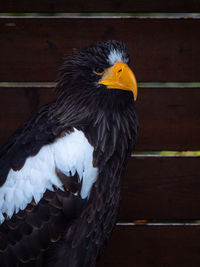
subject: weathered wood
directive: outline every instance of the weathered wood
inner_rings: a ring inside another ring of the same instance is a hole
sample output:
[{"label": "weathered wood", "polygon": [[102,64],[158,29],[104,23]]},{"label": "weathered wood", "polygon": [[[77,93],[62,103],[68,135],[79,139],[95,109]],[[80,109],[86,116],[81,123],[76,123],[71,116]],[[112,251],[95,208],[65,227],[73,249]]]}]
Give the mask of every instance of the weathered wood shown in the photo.
[{"label": "weathered wood", "polygon": [[158,226],[154,225],[148,226],[117,226],[109,242],[97,267],[151,267],[149,266],[158,267],[170,267],[174,266],[179,267],[200,267],[200,255],[199,257],[200,245],[199,239],[200,233],[200,225],[190,225],[186,226],[182,225],[172,226],[168,225],[166,226],[162,225]]},{"label": "weathered wood", "polygon": [[[159,88],[139,88],[138,99],[136,103],[137,113],[138,111],[140,125],[138,142],[137,143],[136,150],[144,151],[147,150],[200,150],[200,110],[199,106],[200,100],[200,88]],[[22,88],[12,87],[0,87],[0,123],[2,131],[0,131],[0,143],[3,143],[14,130],[21,124],[40,106],[52,100],[55,96],[51,88],[40,87],[30,88],[26,87]]]},{"label": "weathered wood", "polygon": [[0,30],[1,34],[0,43],[0,56],[1,60],[0,81],[54,81],[57,76],[57,69],[63,60],[63,55],[71,52],[93,42],[110,39],[115,39],[124,41],[127,45],[130,51],[132,58],[132,66],[138,81],[199,81],[200,63],[200,36],[199,32],[200,24],[200,19],[154,19],[148,18],[144,19],[134,18],[118,18],[114,19],[108,18],[38,18],[1,18],[0,23]]},{"label": "weathered wood", "polygon": [[0,145],[22,124],[35,112],[38,107],[44,104],[49,102],[54,99],[54,95],[53,91],[48,88],[36,88],[32,87],[28,88],[8,87],[0,87],[0,130],[1,128],[0,135]]},{"label": "weathered wood", "polygon": [[199,104],[200,98],[200,92],[199,88],[143,88],[139,93],[137,104],[140,126],[139,132],[138,145],[137,149],[142,150],[200,150],[200,108]]},{"label": "weathered wood", "polygon": [[124,180],[122,193],[121,214],[120,219],[128,220],[133,219],[170,220],[179,220],[183,219],[187,220],[196,219],[200,220],[200,196],[199,192],[200,188],[200,181],[199,177],[200,171],[200,157],[167,157],[163,156],[153,157],[154,156],[146,157],[142,157],[135,157],[130,160]]},{"label": "weathered wood", "polygon": [[156,0],[152,1],[146,0],[138,0],[134,1],[130,0],[123,1],[117,0],[108,1],[104,0],[98,1],[87,0],[89,1],[79,0],[74,1],[72,0],[65,1],[67,0],[45,0],[41,1],[37,0],[33,1],[23,0],[18,1],[12,0],[8,0],[1,3],[0,12],[18,12],[22,13],[27,12],[44,12],[48,13],[59,12],[121,12],[119,13],[126,12],[130,13],[135,12],[180,12],[184,13],[189,12],[200,12],[200,2],[197,0],[181,0],[175,0],[177,1],[170,0],[166,1],[162,0]]}]

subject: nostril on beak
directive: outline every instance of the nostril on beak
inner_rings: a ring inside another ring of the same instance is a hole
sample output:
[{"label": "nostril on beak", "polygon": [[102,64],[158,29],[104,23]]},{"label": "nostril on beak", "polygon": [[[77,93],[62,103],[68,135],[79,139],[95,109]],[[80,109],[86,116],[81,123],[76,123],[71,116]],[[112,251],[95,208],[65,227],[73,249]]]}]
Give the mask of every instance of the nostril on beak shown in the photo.
[{"label": "nostril on beak", "polygon": [[119,69],[118,72],[119,73],[123,70],[121,69]]}]

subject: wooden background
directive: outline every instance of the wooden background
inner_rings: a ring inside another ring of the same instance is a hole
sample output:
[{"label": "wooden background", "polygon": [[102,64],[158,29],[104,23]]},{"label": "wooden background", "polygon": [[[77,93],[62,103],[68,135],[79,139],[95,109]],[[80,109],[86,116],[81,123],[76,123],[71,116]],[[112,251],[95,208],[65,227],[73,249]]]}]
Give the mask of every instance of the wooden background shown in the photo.
[{"label": "wooden background", "polygon": [[[63,61],[64,55],[80,48],[89,43],[101,40],[114,39],[125,41],[130,51],[132,59],[132,67],[139,82],[182,82],[182,86],[168,87],[166,83],[159,86],[140,86],[137,106],[140,122],[140,133],[136,148],[137,152],[148,151],[175,150],[200,150],[200,88],[196,85],[192,87],[185,86],[185,82],[200,82],[200,19],[189,16],[185,18],[175,17],[108,17],[95,18],[91,17],[60,17],[56,16],[36,17],[33,13],[31,17],[0,17],[0,143],[4,142],[11,133],[41,105],[49,101],[55,97],[51,83],[56,81],[59,66]],[[134,266],[145,267],[149,266],[164,267],[193,267],[200,266],[200,225],[195,221],[200,219],[200,158],[196,156],[165,156],[138,154],[131,158],[124,180],[122,195],[121,212],[118,224],[97,267],[130,267]],[[126,12],[130,13],[145,12],[176,12],[180,13],[193,12],[200,12],[200,0],[187,0],[124,1],[114,0],[110,1],[56,0],[31,1],[23,0],[17,1],[12,0],[3,2],[0,6],[0,12],[10,12],[14,13],[33,12],[47,13],[62,12]],[[140,223],[134,220],[150,220],[154,223]],[[49,86],[42,82],[50,82]]]},{"label": "wooden background", "polygon": [[166,12],[170,13],[175,12],[183,13],[190,12],[200,12],[200,4],[199,0],[156,0],[152,1],[146,0],[134,0],[136,1],[128,0],[124,1],[116,0],[107,1],[107,0],[96,1],[90,0],[84,1],[86,0],[56,0],[42,0],[44,1],[37,0],[33,1],[27,0],[20,0],[17,2],[14,0],[8,0],[1,3],[0,8],[0,12],[17,12],[21,13],[28,12],[41,12],[45,13],[64,12],[121,12],[135,13],[136,12]]}]

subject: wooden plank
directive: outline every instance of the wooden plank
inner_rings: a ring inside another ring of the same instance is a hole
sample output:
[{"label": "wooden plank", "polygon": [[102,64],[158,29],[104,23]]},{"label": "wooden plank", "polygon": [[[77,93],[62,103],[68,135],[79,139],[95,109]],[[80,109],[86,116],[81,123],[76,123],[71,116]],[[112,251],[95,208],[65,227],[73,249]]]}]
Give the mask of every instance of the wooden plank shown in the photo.
[{"label": "wooden plank", "polygon": [[0,43],[0,56],[1,60],[0,81],[53,81],[56,79],[58,66],[62,63],[63,55],[71,52],[93,42],[110,39],[115,39],[124,41],[127,45],[130,51],[132,58],[132,66],[138,81],[199,81],[200,63],[200,36],[199,32],[200,24],[200,19],[157,19],[148,18],[144,19],[134,18],[64,18],[1,18],[0,23],[0,30],[1,34]]},{"label": "wooden plank", "polygon": [[[139,131],[139,135],[136,150],[144,151],[147,150],[200,150],[200,110],[199,106],[200,100],[200,88],[164,88],[158,87],[156,88],[139,88],[138,99],[136,103],[136,107],[139,117],[140,126]],[[0,132],[0,143],[3,143],[14,130],[21,124],[40,106],[52,100],[55,96],[50,88],[40,87],[24,87],[19,88],[15,87],[0,87],[0,121],[1,129],[5,130]]]},{"label": "wooden plank", "polygon": [[177,0],[176,1],[170,0],[166,1],[162,0],[155,0],[151,2],[148,0],[137,0],[133,1],[129,0],[125,1],[114,0],[110,1],[103,0],[98,2],[90,0],[86,1],[82,0],[77,1],[68,0],[66,3],[66,0],[50,0],[52,1],[46,0],[41,1],[37,0],[33,1],[21,0],[18,3],[14,0],[7,0],[2,3],[0,7],[0,12],[18,12],[22,13],[27,12],[45,12],[47,13],[62,12],[120,12],[118,13],[126,12],[130,13],[137,12],[180,12],[178,13],[199,12],[200,10],[200,2],[197,0],[183,0],[185,1]]},{"label": "wooden plank", "polygon": [[199,240],[200,234],[200,225],[179,225],[175,226],[171,225],[163,225],[159,226],[155,225],[151,225],[147,226],[117,226],[104,252],[100,261],[97,265],[97,267],[149,267],[147,266],[162,267],[174,266],[179,267],[200,267],[200,258],[199,254],[200,248],[200,244]]},{"label": "wooden plank", "polygon": [[147,157],[142,157],[138,156],[133,158],[129,161],[128,169],[124,178],[122,194],[121,211],[120,219],[129,220],[145,219],[152,220],[175,220],[186,219],[184,220],[200,219],[200,196],[199,192],[200,188],[199,170],[200,162],[200,157],[171,157],[161,156],[155,157],[151,156]]},{"label": "wooden plank", "polygon": [[0,131],[0,145],[25,121],[35,112],[38,107],[42,105],[51,101],[54,97],[53,91],[48,88],[38,88],[33,87],[25,88],[27,87],[22,88],[14,87],[8,88],[10,87],[0,87],[0,95],[1,93],[0,102],[0,128],[4,129]]},{"label": "wooden plank", "polygon": [[199,105],[200,97],[200,88],[163,88],[144,88],[140,90],[137,103],[137,107],[140,125],[139,132],[138,145],[137,149],[145,151],[146,150],[200,150],[200,109]]}]

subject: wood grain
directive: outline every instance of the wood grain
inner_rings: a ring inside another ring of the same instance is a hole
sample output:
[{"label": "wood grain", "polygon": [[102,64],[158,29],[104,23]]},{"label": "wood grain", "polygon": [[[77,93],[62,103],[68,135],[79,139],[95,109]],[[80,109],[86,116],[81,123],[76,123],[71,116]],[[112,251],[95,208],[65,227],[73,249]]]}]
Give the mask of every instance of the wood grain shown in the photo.
[{"label": "wood grain", "polygon": [[140,0],[133,1],[129,0],[123,1],[116,0],[108,1],[104,0],[98,1],[87,0],[89,1],[79,0],[74,1],[70,0],[66,1],[67,0],[45,0],[41,1],[37,0],[33,1],[21,0],[18,3],[14,0],[7,0],[2,3],[0,7],[0,12],[18,12],[22,13],[27,12],[47,12],[45,13],[63,12],[121,12],[119,13],[126,12],[130,13],[137,12],[176,12],[180,13],[195,12],[200,12],[200,2],[197,0],[181,0],[175,0],[177,1],[170,0],[166,1],[162,0],[153,0],[155,1],[144,0],[140,1]]},{"label": "wood grain", "polygon": [[122,40],[128,45],[132,59],[132,67],[136,75],[138,81],[199,81],[200,63],[200,36],[199,32],[200,24],[200,19],[154,19],[148,18],[144,19],[134,18],[95,18],[25,18],[0,18],[0,56],[1,60],[0,75],[0,81],[54,81],[57,77],[57,70],[63,60],[63,56],[88,44],[98,41],[110,39]]},{"label": "wood grain", "polygon": [[[140,128],[139,129],[139,135],[136,150],[144,151],[147,150],[200,150],[200,110],[199,106],[200,100],[200,88],[157,88],[139,88],[138,99],[136,103],[136,107],[139,117]],[[3,143],[14,130],[21,124],[40,106],[52,100],[55,96],[51,88],[41,87],[0,87],[0,123],[2,131],[0,131],[0,143]]]},{"label": "wood grain", "polygon": [[172,226],[169,225],[163,226],[154,225],[150,226],[118,226],[116,227],[110,240],[97,267],[162,267],[190,267],[188,266],[196,267],[200,267],[200,255],[199,257],[200,245],[199,239],[200,233],[200,225],[190,225],[186,226],[182,225]]},{"label": "wood grain", "polygon": [[199,177],[200,165],[200,157],[169,157],[161,156],[155,157],[151,156],[145,157],[135,157],[130,160],[124,180],[122,193],[121,214],[120,219],[129,220],[147,219],[156,220],[179,220],[186,219],[184,220],[200,219],[200,181]]}]

